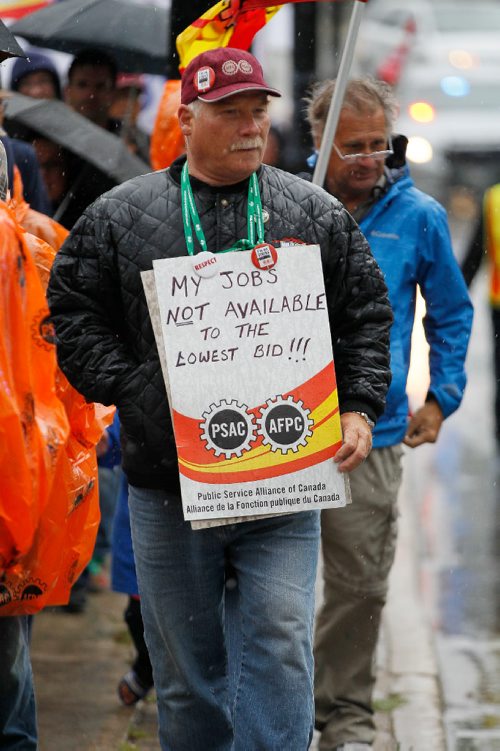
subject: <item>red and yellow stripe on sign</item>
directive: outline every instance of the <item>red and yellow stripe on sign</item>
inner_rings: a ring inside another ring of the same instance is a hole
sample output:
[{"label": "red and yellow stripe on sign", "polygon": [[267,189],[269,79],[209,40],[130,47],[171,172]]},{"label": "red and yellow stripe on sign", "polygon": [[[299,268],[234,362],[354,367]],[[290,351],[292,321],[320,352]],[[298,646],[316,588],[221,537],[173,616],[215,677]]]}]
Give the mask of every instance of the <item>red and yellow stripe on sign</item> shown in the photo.
[{"label": "red and yellow stripe on sign", "polygon": [[[342,441],[334,366],[332,362],[304,384],[282,396],[292,396],[295,402],[300,401],[309,411],[309,418],[313,423],[310,428],[312,435],[304,446],[299,446],[296,452],[290,451],[284,454],[279,451],[273,451],[270,446],[264,445],[262,436],[258,437],[251,449],[243,453],[241,457],[235,456],[229,459],[218,457],[205,444],[200,426],[202,419],[194,419],[174,411],[174,423],[180,471],[183,475],[198,482],[211,484],[238,483],[263,480],[295,472],[322,462],[334,456]],[[267,405],[259,405],[250,410],[255,417]]]},{"label": "red and yellow stripe on sign", "polygon": [[177,36],[176,43],[180,61],[178,68],[182,71],[189,63],[197,55],[212,49],[229,46],[240,49],[248,50],[256,33],[278,12],[280,6],[264,6],[247,11],[245,4],[238,0],[221,0],[213,6]]},{"label": "red and yellow stripe on sign", "polygon": [[53,0],[3,0],[0,4],[0,18],[5,19],[18,19],[26,15],[39,10],[51,4]]}]

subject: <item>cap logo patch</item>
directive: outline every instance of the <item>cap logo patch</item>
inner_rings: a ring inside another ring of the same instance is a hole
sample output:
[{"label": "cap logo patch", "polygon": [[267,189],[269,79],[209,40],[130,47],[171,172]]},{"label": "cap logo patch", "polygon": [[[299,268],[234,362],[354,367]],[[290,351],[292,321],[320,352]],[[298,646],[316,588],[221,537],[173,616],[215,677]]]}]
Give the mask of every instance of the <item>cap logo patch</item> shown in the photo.
[{"label": "cap logo patch", "polygon": [[237,62],[230,60],[226,60],[222,65],[222,72],[226,75],[230,76],[235,75],[239,71],[247,75],[253,74],[253,67],[247,60],[241,59]]},{"label": "cap logo patch", "polygon": [[204,92],[208,91],[213,87],[215,80],[215,72],[210,66],[206,66],[201,68],[195,73],[194,80],[194,86],[197,92]]}]

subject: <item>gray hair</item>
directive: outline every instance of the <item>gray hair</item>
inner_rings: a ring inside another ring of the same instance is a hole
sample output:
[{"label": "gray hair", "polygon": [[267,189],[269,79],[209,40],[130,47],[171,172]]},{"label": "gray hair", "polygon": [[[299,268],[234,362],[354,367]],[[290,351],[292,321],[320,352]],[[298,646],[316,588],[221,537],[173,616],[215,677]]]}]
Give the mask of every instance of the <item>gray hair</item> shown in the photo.
[{"label": "gray hair", "polygon": [[[391,88],[387,83],[368,76],[367,77],[351,79],[346,86],[342,108],[348,108],[358,114],[371,114],[381,107],[384,113],[388,136],[392,130],[398,111],[398,104]],[[335,87],[335,80],[326,80],[314,85],[309,96],[305,99],[306,105],[306,115],[310,126],[313,139],[318,139],[321,135],[325,125],[331,101]]]},{"label": "gray hair", "polygon": [[0,140],[0,200],[5,201],[7,196],[8,188],[7,158],[5,148],[2,142]]}]

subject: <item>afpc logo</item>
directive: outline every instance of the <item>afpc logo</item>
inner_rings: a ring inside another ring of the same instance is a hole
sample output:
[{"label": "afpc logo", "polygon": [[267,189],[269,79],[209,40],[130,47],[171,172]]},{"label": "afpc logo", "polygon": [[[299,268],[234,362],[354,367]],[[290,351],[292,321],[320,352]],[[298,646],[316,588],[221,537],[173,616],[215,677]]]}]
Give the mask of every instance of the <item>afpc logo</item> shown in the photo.
[{"label": "afpc logo", "polygon": [[292,396],[285,397],[279,396],[274,399],[268,400],[267,405],[262,411],[258,422],[264,445],[268,445],[273,452],[280,451],[283,455],[290,451],[297,452],[300,446],[307,446],[307,438],[312,436],[311,428],[314,421],[309,417],[310,411],[304,407],[303,402],[299,400],[295,401]]}]

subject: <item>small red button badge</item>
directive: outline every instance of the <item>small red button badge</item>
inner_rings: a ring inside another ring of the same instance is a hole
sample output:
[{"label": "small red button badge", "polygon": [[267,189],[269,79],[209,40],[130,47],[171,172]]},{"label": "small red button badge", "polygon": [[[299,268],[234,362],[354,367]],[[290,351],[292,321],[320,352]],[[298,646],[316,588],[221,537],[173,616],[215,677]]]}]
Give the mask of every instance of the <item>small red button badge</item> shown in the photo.
[{"label": "small red button badge", "polygon": [[278,259],[278,255],[275,247],[267,243],[263,243],[254,247],[251,253],[251,259],[253,264],[259,269],[266,270],[274,267]]},{"label": "small red button badge", "polygon": [[213,86],[215,82],[215,71],[209,66],[204,66],[198,70],[195,74],[193,83],[195,88],[198,93],[202,93],[210,90]]}]

